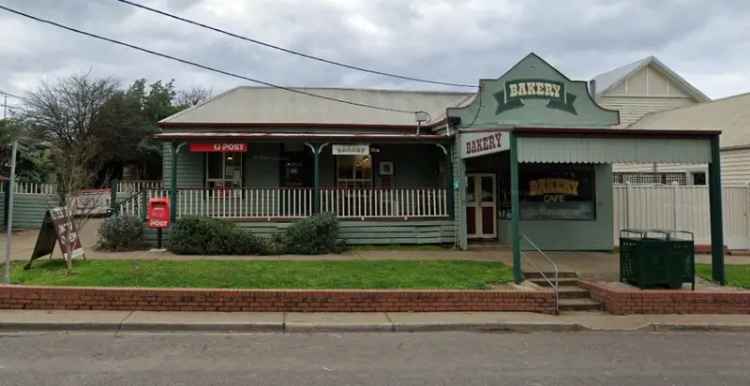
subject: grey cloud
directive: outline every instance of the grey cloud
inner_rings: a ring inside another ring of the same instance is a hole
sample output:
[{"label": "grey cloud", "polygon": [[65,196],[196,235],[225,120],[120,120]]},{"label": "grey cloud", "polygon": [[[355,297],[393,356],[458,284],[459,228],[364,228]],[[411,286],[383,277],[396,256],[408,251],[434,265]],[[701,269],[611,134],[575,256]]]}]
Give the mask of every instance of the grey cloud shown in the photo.
[{"label": "grey cloud", "polygon": [[[480,0],[471,1],[405,0],[254,1],[188,0],[143,1],[145,4],[294,49],[367,67],[449,81],[474,83],[480,78],[498,77],[528,52],[535,51],[573,78],[584,79],[651,54],[655,55],[713,98],[749,91],[750,74],[745,70],[750,52],[750,1],[610,1],[582,0],[565,2]],[[109,0],[12,0],[3,2],[10,7],[213,66],[286,85],[405,88],[428,89],[435,87],[349,71],[299,58],[229,38]],[[144,76],[151,80],[175,78],[178,87],[205,86],[218,92],[233,86],[247,83],[69,33],[0,11],[0,50],[5,54],[0,69],[5,76],[0,82],[0,88],[17,93],[32,89],[42,81],[91,70],[97,75],[116,77],[125,83]]]}]

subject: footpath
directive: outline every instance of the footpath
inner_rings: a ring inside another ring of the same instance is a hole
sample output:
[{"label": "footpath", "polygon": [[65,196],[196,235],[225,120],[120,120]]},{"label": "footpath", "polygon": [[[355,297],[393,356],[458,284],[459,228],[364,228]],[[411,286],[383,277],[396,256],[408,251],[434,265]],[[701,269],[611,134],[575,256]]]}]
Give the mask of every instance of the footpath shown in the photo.
[{"label": "footpath", "polygon": [[525,332],[549,331],[562,332],[589,331],[671,331],[678,330],[750,332],[750,315],[634,315],[618,316],[595,312],[567,312],[557,316],[525,312],[375,313],[328,313],[174,312],[121,311],[9,310],[0,310],[0,332],[49,331],[153,332],[158,333],[187,331],[198,332],[286,332],[290,333],[341,332],[408,332],[431,331],[492,331]]}]

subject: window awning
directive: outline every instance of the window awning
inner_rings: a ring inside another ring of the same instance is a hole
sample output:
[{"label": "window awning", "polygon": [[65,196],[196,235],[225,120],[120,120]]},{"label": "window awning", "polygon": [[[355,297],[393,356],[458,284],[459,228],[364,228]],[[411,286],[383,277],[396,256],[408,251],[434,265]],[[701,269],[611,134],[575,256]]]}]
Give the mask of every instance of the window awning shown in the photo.
[{"label": "window awning", "polygon": [[719,135],[720,131],[658,131],[618,129],[567,131],[563,130],[557,131],[522,128],[517,130],[518,136],[518,162],[577,163],[683,163],[704,164],[711,162],[711,139]]}]

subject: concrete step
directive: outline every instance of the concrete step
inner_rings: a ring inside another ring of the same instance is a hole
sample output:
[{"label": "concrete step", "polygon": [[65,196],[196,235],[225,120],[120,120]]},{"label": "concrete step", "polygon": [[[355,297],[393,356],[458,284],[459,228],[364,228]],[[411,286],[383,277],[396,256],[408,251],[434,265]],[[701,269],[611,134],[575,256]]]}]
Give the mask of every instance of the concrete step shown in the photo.
[{"label": "concrete step", "polygon": [[602,309],[602,304],[589,298],[573,299],[567,299],[561,298],[559,301],[559,311],[598,311]]},{"label": "concrete step", "polygon": [[577,286],[560,286],[559,291],[559,295],[560,299],[574,299],[589,298],[590,294],[588,290]]},{"label": "concrete step", "polygon": [[[543,277],[541,272],[524,272],[525,279],[540,279]],[[578,276],[576,272],[568,271],[563,272],[559,272],[559,278],[577,278]],[[554,272],[543,272],[546,277],[551,279],[555,276]]]},{"label": "concrete step", "polygon": [[[578,278],[559,278],[558,282],[560,287],[565,286],[577,286],[578,282]],[[550,287],[550,284],[544,279],[529,279],[530,282],[543,287]],[[554,283],[553,278],[548,277],[553,283]]]}]

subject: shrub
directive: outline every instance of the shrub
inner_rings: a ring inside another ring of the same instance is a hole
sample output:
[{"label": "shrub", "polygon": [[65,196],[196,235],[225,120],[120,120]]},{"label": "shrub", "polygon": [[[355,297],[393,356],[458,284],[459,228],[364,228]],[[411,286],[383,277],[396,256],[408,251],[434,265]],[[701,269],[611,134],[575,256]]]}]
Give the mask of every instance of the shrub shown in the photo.
[{"label": "shrub", "polygon": [[177,220],[171,230],[167,248],[177,254],[202,254],[209,255],[232,254],[257,254],[261,252],[262,246],[261,240],[249,233],[237,228],[234,224],[219,220],[206,217],[185,217]]},{"label": "shrub", "polygon": [[133,216],[119,216],[115,217],[110,217],[104,220],[98,231],[98,247],[107,250],[118,251],[138,249],[144,247],[144,225],[140,218]]},{"label": "shrub", "polygon": [[333,214],[325,213],[306,218],[291,225],[286,229],[281,239],[286,248],[286,253],[311,255],[316,254],[335,253],[341,250],[337,241],[339,228],[337,219]]}]

